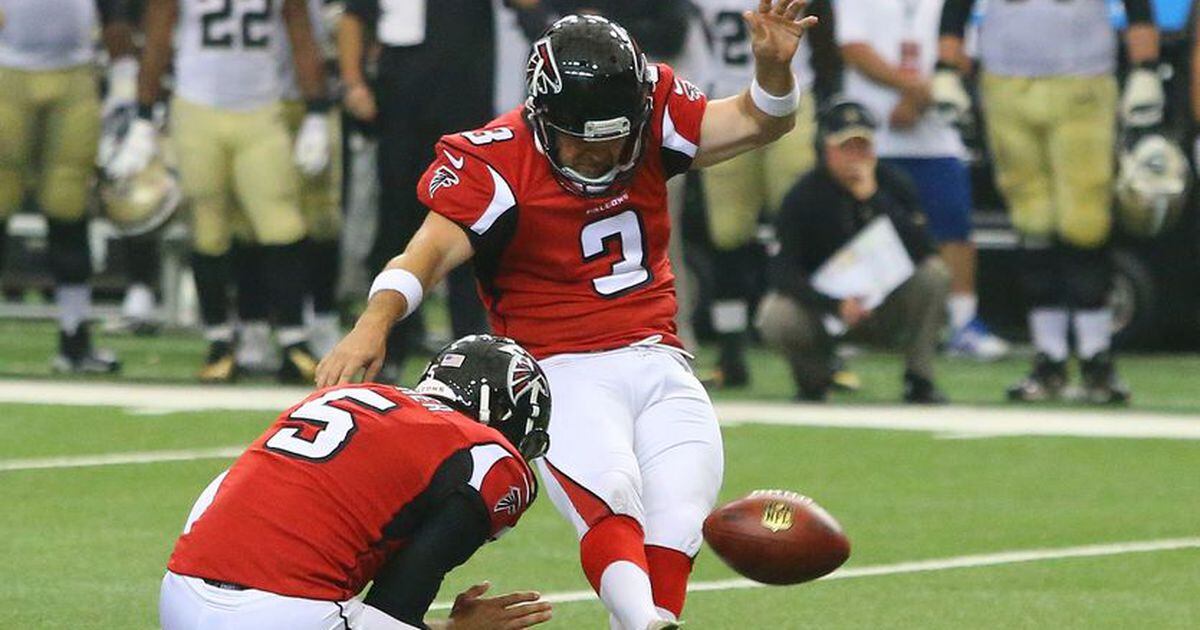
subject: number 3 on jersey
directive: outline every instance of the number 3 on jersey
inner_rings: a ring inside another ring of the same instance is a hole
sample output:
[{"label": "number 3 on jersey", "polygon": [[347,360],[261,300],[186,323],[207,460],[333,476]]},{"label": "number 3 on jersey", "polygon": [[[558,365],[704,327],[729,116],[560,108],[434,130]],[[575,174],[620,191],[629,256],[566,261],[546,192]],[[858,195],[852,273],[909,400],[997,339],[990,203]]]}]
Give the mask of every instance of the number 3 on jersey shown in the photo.
[{"label": "number 3 on jersey", "polygon": [[631,209],[586,225],[583,229],[581,235],[583,257],[585,261],[590,261],[605,255],[607,251],[607,242],[615,237],[620,245],[621,259],[614,263],[609,274],[592,280],[595,291],[605,297],[615,297],[629,290],[644,284],[651,279],[651,274],[644,264],[644,232],[639,215],[635,210]]},{"label": "number 3 on jersey", "polygon": [[314,461],[325,461],[338,453],[350,439],[356,428],[354,417],[351,412],[330,405],[329,403],[347,398],[376,411],[383,412],[396,407],[396,403],[369,389],[357,388],[349,388],[330,391],[300,406],[287,418],[317,429],[312,438],[301,437],[302,427],[289,426],[281,428],[270,437],[265,444],[266,449],[287,455]]}]

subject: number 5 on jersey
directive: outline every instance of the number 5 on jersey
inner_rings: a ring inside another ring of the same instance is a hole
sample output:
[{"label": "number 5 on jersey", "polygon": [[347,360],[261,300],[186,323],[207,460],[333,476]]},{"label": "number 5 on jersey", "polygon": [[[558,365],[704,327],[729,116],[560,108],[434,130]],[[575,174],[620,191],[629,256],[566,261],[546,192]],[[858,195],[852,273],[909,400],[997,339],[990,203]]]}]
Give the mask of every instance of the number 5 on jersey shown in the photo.
[{"label": "number 5 on jersey", "polygon": [[301,435],[305,427],[286,426],[276,431],[265,443],[265,449],[312,461],[325,461],[337,454],[348,442],[356,428],[354,417],[349,411],[332,406],[328,403],[348,398],[375,411],[383,412],[396,407],[396,403],[369,389],[349,388],[331,391],[302,405],[289,415],[289,419],[316,429],[316,433],[310,439]]}]

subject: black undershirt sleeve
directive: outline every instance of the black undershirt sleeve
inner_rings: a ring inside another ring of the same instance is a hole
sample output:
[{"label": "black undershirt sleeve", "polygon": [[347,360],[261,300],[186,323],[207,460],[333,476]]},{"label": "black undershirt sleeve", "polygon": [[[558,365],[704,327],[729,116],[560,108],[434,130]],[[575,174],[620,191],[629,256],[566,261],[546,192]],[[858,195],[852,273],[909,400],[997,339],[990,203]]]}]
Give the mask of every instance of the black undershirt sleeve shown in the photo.
[{"label": "black undershirt sleeve", "polygon": [[960,38],[964,37],[966,27],[971,16],[975,0],[946,0],[941,17],[939,33],[944,36],[955,36]]},{"label": "black undershirt sleeve", "polygon": [[445,498],[414,533],[409,546],[389,561],[375,577],[373,585],[363,602],[397,619],[419,628],[426,628],[424,616],[437,594],[445,575],[468,559],[489,539],[491,527],[485,506],[473,488],[465,487]]},{"label": "black undershirt sleeve", "polygon": [[1154,24],[1154,18],[1153,11],[1150,0],[1123,0],[1128,22],[1130,24]]}]

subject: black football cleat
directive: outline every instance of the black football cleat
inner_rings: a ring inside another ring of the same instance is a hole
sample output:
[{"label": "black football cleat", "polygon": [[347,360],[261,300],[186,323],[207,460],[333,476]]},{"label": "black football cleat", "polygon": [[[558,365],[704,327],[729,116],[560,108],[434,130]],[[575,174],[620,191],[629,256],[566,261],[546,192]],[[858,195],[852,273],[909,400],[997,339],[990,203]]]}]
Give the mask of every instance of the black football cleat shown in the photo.
[{"label": "black football cleat", "polygon": [[1057,400],[1061,397],[1067,383],[1066,361],[1053,361],[1043,353],[1038,353],[1035,358],[1033,367],[1030,373],[1006,390],[1008,401],[1029,402],[1037,402]]},{"label": "black football cleat", "polygon": [[302,342],[283,348],[280,368],[278,372],[278,380],[283,383],[289,383],[310,385],[314,383],[318,361],[309,349],[306,343]]},{"label": "black football cleat", "polygon": [[931,380],[906,371],[904,375],[904,390],[903,399],[905,403],[913,404],[934,405],[944,404],[948,402],[947,397]]},{"label": "black football cleat", "polygon": [[1082,400],[1088,403],[1100,405],[1122,405],[1130,403],[1131,394],[1126,384],[1117,376],[1112,355],[1106,351],[1096,355],[1090,359],[1081,361],[1080,365],[1082,380]]},{"label": "black football cleat", "polygon": [[206,383],[229,383],[235,381],[238,375],[238,368],[233,344],[229,341],[215,341],[210,343],[208,354],[204,365],[198,373],[199,381]]},{"label": "black football cleat", "polygon": [[92,347],[89,330],[87,324],[81,324],[74,334],[69,334],[64,331],[59,330],[59,351],[52,361],[52,370],[57,373],[74,374],[111,374],[120,371],[120,363],[112,351],[105,349],[97,349]]}]

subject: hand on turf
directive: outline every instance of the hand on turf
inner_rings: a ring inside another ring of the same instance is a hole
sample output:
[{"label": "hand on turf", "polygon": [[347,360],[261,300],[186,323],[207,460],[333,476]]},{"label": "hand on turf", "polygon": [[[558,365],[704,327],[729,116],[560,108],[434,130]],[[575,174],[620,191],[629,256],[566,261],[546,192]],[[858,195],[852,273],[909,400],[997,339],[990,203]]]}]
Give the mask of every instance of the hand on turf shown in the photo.
[{"label": "hand on turf", "polygon": [[805,31],[815,26],[819,19],[814,16],[802,16],[808,4],[807,0],[761,0],[755,11],[747,11],[742,15],[750,30],[752,51],[757,63],[772,63],[790,66]]},{"label": "hand on turf", "polygon": [[361,321],[318,364],[316,374],[316,387],[321,388],[353,382],[370,381],[377,375],[383,364],[386,354],[387,327],[376,327],[364,325]]},{"label": "hand on turf", "polygon": [[456,598],[450,616],[450,622],[447,627],[456,630],[515,630],[529,627],[546,622],[552,617],[551,606],[548,602],[540,601],[540,593],[529,591],[512,593],[492,598],[481,597],[490,587],[490,583],[485,582],[471,587]]}]

